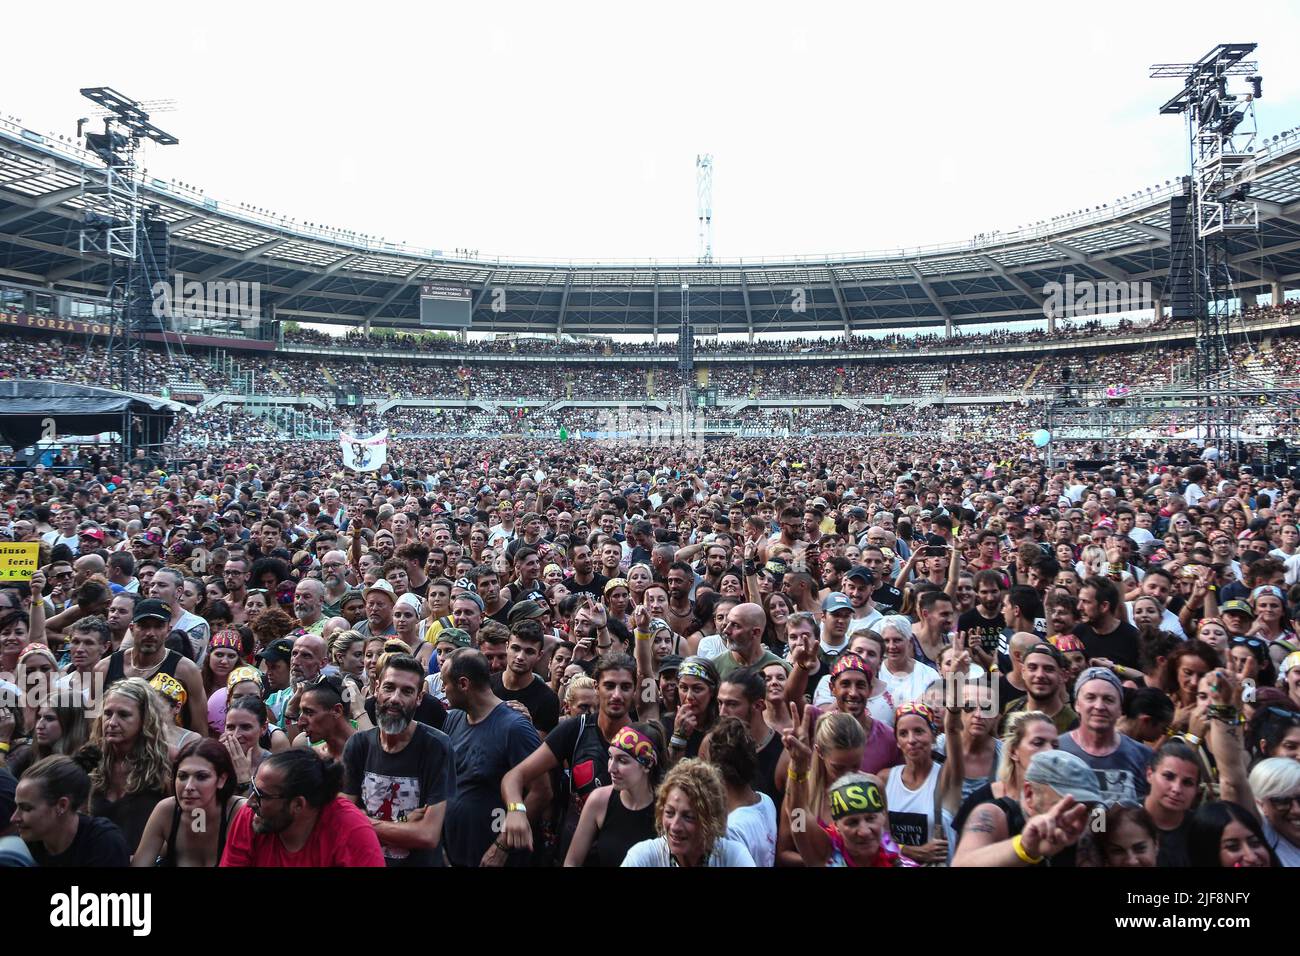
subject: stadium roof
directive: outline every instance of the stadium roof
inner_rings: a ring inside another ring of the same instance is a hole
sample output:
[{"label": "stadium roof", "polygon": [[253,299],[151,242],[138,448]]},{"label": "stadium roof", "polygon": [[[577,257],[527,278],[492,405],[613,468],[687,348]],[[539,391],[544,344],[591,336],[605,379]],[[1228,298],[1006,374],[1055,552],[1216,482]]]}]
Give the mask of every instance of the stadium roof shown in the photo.
[{"label": "stadium roof", "polygon": [[[140,194],[170,226],[173,271],[198,280],[260,282],[262,303],[283,320],[418,328],[420,284],[462,285],[474,291],[473,331],[596,334],[676,333],[686,283],[692,324],[727,333],[812,333],[1012,322],[1042,318],[1043,286],[1072,276],[1102,282],[1149,282],[1160,297],[1169,263],[1170,198],[1181,190],[1178,179],[1095,209],[1065,216],[1011,233],[996,233],[968,242],[869,253],[693,262],[662,260],[594,262],[466,259],[282,218],[237,203],[219,202],[185,185],[146,178]],[[82,168],[100,166],[99,159],[62,138],[45,136],[0,119],[0,277],[68,292],[103,295],[109,271],[103,259],[79,254]],[[1235,283],[1245,293],[1292,287],[1300,280],[1300,135],[1293,131],[1266,144],[1247,176],[1260,211],[1259,233],[1232,237],[1230,251]]]}]

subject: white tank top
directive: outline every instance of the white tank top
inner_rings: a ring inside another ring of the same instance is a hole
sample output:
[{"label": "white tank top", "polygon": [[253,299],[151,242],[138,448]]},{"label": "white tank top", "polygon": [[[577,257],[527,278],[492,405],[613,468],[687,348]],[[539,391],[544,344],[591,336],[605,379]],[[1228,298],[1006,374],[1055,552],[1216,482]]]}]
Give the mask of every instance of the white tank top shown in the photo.
[{"label": "white tank top", "polygon": [[903,766],[899,765],[891,771],[886,784],[886,801],[891,832],[896,842],[901,845],[920,846],[932,839],[940,837],[946,838],[952,815],[948,811],[942,810],[942,829],[935,833],[934,819],[936,791],[943,768],[942,764],[934,762],[928,777],[918,790],[912,790],[905,786],[903,779]]}]

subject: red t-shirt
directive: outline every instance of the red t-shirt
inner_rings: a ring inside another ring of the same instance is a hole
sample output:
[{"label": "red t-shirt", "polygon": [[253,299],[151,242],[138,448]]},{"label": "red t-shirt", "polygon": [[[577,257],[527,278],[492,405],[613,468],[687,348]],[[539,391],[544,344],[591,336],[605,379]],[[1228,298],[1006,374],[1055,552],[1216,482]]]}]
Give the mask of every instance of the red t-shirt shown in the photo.
[{"label": "red t-shirt", "polygon": [[382,867],[386,865],[381,846],[369,820],[363,812],[342,795],[323,807],[307,845],[292,854],[285,849],[278,834],[255,833],[252,828],[253,810],[249,804],[241,808],[230,826],[223,856],[220,865],[224,867]]}]

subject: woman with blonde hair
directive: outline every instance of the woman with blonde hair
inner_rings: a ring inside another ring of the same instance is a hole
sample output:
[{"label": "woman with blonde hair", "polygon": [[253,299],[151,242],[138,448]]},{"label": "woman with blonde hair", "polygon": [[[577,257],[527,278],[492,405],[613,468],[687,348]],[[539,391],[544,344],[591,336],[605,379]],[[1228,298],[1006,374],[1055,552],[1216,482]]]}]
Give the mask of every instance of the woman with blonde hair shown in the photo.
[{"label": "woman with blonde hair", "polygon": [[584,675],[579,675],[571,678],[566,685],[562,702],[562,716],[593,715],[597,710],[597,684],[591,677]]},{"label": "woman with blonde hair", "polygon": [[[792,727],[783,734],[783,743],[789,756],[788,778],[779,826],[777,866],[823,865],[830,848],[830,843],[816,839],[800,841],[799,835],[807,836],[813,825],[824,827],[831,823],[829,791],[832,782],[849,773],[861,771],[864,750],[867,744],[867,733],[858,718],[846,712],[834,711],[817,715],[815,708],[805,708],[801,719],[795,704],[790,704]],[[797,827],[793,825],[796,819],[807,824]],[[810,858],[823,862],[809,863]]]},{"label": "woman with blonde hair", "polygon": [[630,567],[625,577],[629,591],[630,599],[630,607],[635,607],[643,604],[645,591],[654,581],[653,573],[650,567],[642,562]]},{"label": "woman with blonde hair", "polygon": [[351,676],[360,684],[365,683],[365,662],[364,657],[365,637],[353,629],[345,629],[334,633],[328,644],[329,660],[344,674]]},{"label": "woman with blonde hair", "polygon": [[1092,543],[1082,549],[1079,560],[1075,565],[1076,572],[1082,580],[1091,577],[1106,576],[1107,563],[1105,549]]},{"label": "woman with blonde hair", "polygon": [[92,764],[90,814],[112,820],[122,830],[129,848],[134,850],[156,805],[170,792],[172,775],[168,751],[168,740],[161,706],[153,688],[142,678],[133,677],[117,681],[107,689],[102,702],[102,712],[93,724],[89,741],[81,751]]},{"label": "woman with blonde hair", "polygon": [[1004,723],[998,766],[995,780],[977,789],[965,799],[953,821],[952,829],[958,841],[966,821],[973,810],[982,803],[993,802],[1009,796],[1014,801],[1023,789],[1025,771],[1034,754],[1047,749],[1059,749],[1059,734],[1053,720],[1041,711],[1020,711],[1007,716]]},{"label": "woman with blonde hair", "polygon": [[692,757],[678,762],[668,773],[661,784],[655,806],[655,826],[661,836],[632,845],[621,864],[625,867],[755,867],[753,859],[743,844],[726,836],[727,816],[724,784],[718,771],[706,762]]}]

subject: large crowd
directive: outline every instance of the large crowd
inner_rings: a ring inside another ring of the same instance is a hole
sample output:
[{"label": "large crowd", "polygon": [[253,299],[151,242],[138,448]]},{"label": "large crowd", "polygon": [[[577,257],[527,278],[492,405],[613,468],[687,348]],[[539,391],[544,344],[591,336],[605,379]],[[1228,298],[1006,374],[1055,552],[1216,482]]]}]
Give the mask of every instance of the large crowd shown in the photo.
[{"label": "large crowd", "polygon": [[[415,398],[500,401],[516,398],[627,400],[675,398],[686,381],[676,366],[573,362],[524,364],[520,361],[461,365],[452,362],[350,361],[332,357],[307,359],[278,355],[260,358],[141,348],[137,378],[141,390],[158,391],[163,386],[180,395],[198,391],[320,398],[331,404],[337,388],[375,399]],[[1065,353],[1049,358],[995,358],[955,362],[939,361],[702,364],[690,383],[716,389],[719,399],[771,399],[793,397],[867,397],[948,394],[992,394],[1058,387],[1067,368],[1071,384],[1140,387],[1168,385],[1187,373],[1194,356],[1191,347],[1158,347],[1118,352]],[[82,339],[33,341],[12,332],[0,335],[0,378],[35,378],[100,385],[109,356],[104,345]],[[1275,338],[1266,351],[1256,342],[1240,342],[1230,353],[1234,368],[1277,383],[1300,380],[1300,338]]]},{"label": "large crowd", "polygon": [[1300,865],[1300,488],[1292,471],[1182,442],[1132,443],[1123,457],[1050,466],[1010,419],[999,434],[975,407],[912,437],[889,431],[891,411],[846,437],[734,439],[696,443],[472,437],[396,438],[377,471],[344,471],[337,442],[249,441],[234,433],[178,459],[139,449],[124,463],[103,447],[72,448],[51,467],[5,463],[0,488],[0,539],[36,546],[31,579],[0,584],[0,863],[17,866],[1240,867]]},{"label": "large crowd", "polygon": [[[1142,321],[1125,317],[1109,323],[1097,317],[1085,320],[1063,320],[1055,329],[1001,330],[973,333],[955,329],[951,335],[938,333],[862,335],[843,337],[762,337],[753,341],[704,338],[697,342],[697,350],[706,354],[788,354],[792,352],[870,352],[1073,340],[1108,335],[1159,331],[1175,325],[1170,317]],[[488,341],[463,342],[448,334],[416,333],[367,335],[362,331],[351,331],[336,337],[322,331],[298,326],[284,333],[284,344],[421,352],[483,352],[530,355],[545,354],[589,354],[676,355],[676,341],[629,343],[571,337],[561,343],[549,338],[526,336],[504,336]],[[1265,307],[1252,309],[1248,317],[1253,320],[1271,318],[1279,312]],[[1281,312],[1294,315],[1296,303],[1287,302]]]}]

